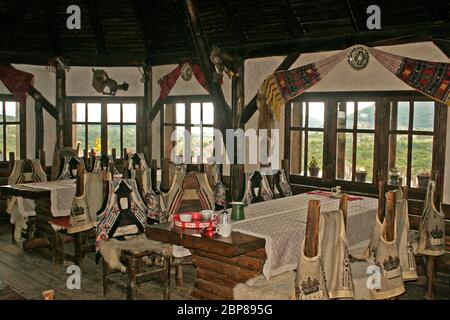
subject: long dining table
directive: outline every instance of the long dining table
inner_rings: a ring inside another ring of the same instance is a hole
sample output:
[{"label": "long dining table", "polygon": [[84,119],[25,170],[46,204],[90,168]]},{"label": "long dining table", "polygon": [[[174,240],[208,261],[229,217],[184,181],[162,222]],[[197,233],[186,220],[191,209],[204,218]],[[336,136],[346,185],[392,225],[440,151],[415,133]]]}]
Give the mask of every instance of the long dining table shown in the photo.
[{"label": "long dining table", "polygon": [[[339,209],[339,199],[332,198],[329,193],[322,191],[313,191],[307,193],[251,204],[245,207],[245,220],[233,221],[233,231],[230,237],[222,237],[216,234],[202,234],[195,230],[176,227],[170,222],[146,227],[146,236],[151,239],[180,246],[190,250],[196,270],[197,279],[192,292],[193,297],[201,299],[233,299],[233,289],[236,285],[262,274],[268,279],[283,272],[296,269],[300,247],[305,235],[307,211],[309,200],[320,200],[321,212]],[[347,235],[350,248],[358,246],[370,239],[379,201],[373,198],[349,196],[347,219]]]}]

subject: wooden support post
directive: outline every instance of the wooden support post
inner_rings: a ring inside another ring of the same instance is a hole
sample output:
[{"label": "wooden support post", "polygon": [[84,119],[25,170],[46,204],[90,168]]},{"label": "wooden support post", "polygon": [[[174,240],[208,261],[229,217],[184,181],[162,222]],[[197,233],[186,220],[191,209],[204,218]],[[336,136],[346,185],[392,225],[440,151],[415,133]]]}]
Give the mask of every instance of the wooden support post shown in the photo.
[{"label": "wooden support post", "polygon": [[144,65],[143,69],[144,85],[143,115],[142,132],[141,138],[144,153],[147,159],[152,159],[152,120],[150,119],[150,115],[152,108],[152,67],[148,65]]},{"label": "wooden support post", "polygon": [[386,221],[383,233],[383,236],[386,241],[393,241],[395,237],[395,220],[396,200],[396,196],[395,192],[391,191],[390,190],[387,194],[386,199],[387,197],[386,206],[386,218],[385,216]]},{"label": "wooden support post", "polygon": [[39,155],[39,151],[44,149],[44,128],[43,111],[42,104],[40,99],[36,99],[38,100],[35,100],[35,154],[37,158]]},{"label": "wooden support post", "polygon": [[283,159],[281,165],[281,167],[285,172],[286,177],[288,182],[290,181],[290,160],[288,159]]},{"label": "wooden support post", "polygon": [[200,63],[208,86],[208,90],[212,99],[214,106],[214,122],[221,131],[224,136],[227,128],[232,128],[231,111],[226,101],[221,87],[219,83],[218,75],[210,59],[210,53],[211,51],[205,34],[200,22],[200,20],[195,0],[186,0],[184,1],[187,19],[191,30],[191,34],[196,51],[200,59]]},{"label": "wooden support post", "polygon": [[385,185],[384,181],[380,181],[378,184],[379,187],[378,192],[378,212],[377,212],[380,222],[383,222],[385,215]]},{"label": "wooden support post", "polygon": [[[239,129],[244,129],[244,125],[240,123],[240,116],[245,104],[244,87],[244,75],[245,71],[244,67],[244,63],[242,63],[239,68],[239,76],[232,79],[232,106],[233,128],[234,130]],[[241,153],[245,150],[239,150],[237,144],[237,138],[234,138],[233,163],[231,166],[231,197],[232,201],[240,201],[243,197],[245,182],[244,163],[238,164],[238,152]]]},{"label": "wooden support post", "polygon": [[317,256],[318,252],[319,234],[320,212],[320,200],[310,200],[308,204],[308,212],[306,228],[304,253],[306,257],[312,258]]},{"label": "wooden support post", "polygon": [[156,159],[152,159],[151,162],[151,182],[153,191],[157,194],[161,193],[159,191],[159,189],[157,183],[157,169],[158,171],[157,165],[157,161]]},{"label": "wooden support post", "polygon": [[94,149],[91,149],[90,158],[90,162],[89,160],[91,168],[93,169],[95,164],[95,160],[96,154]]},{"label": "wooden support post", "polygon": [[170,182],[171,184],[170,177],[170,160],[167,158],[163,158],[161,164],[161,177],[160,190],[163,192],[168,192],[170,188]]},{"label": "wooden support post", "polygon": [[40,161],[40,163],[45,173],[46,171],[46,155],[44,150],[39,150],[39,155],[38,157]]},{"label": "wooden support post", "polygon": [[404,187],[403,185],[401,189],[402,191],[403,199],[406,199],[407,201],[408,197],[408,187],[406,184]]},{"label": "wooden support post", "polygon": [[57,127],[57,144],[59,148],[63,148],[65,145],[69,146],[71,142],[64,140],[66,139],[65,128],[65,122],[66,116],[65,118],[66,111],[65,113],[66,83],[66,76],[64,66],[57,62],[56,67],[56,101],[55,105],[57,113],[56,125]]},{"label": "wooden support post", "polygon": [[117,156],[116,149],[117,148],[112,148],[111,151],[112,158],[115,163],[115,161]]},{"label": "wooden support post", "polygon": [[343,193],[340,199],[339,208],[342,212],[343,214],[345,227],[347,222],[348,202],[348,195],[349,194]]}]

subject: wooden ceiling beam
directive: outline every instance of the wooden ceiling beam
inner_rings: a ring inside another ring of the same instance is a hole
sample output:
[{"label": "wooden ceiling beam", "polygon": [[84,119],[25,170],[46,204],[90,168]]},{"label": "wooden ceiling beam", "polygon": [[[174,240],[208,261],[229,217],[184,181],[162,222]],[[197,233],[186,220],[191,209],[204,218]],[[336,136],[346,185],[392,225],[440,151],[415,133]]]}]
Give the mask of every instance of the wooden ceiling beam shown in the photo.
[{"label": "wooden ceiling beam", "polygon": [[191,50],[194,50],[194,46],[193,42],[191,38],[191,34],[188,26],[186,23],[185,18],[186,17],[181,14],[176,5],[176,0],[164,0],[164,3],[167,9],[169,14],[175,21],[178,25],[183,35],[183,38],[187,41],[188,45]]},{"label": "wooden ceiling beam", "polygon": [[433,42],[450,60],[450,40],[440,40],[434,39]]},{"label": "wooden ceiling beam", "polygon": [[232,14],[226,0],[215,0],[215,2],[222,12],[227,22],[231,29],[237,45],[243,44],[246,41],[244,33],[242,30],[239,26],[238,22],[234,16]]},{"label": "wooden ceiling beam", "polygon": [[296,13],[295,9],[294,9],[290,0],[278,0],[280,11],[287,28],[291,37],[295,39],[300,37],[307,32],[306,31]]},{"label": "wooden ceiling beam", "polygon": [[92,0],[86,0],[88,5],[88,11],[91,23],[91,26],[94,32],[95,40],[96,41],[97,55],[106,55],[108,54],[106,44],[105,37],[98,12],[98,7],[97,9],[96,1]]},{"label": "wooden ceiling beam", "polygon": [[[244,126],[258,109],[257,104],[257,94],[256,94],[243,110],[240,116],[240,126]],[[301,55],[301,52],[297,51],[288,55],[282,62],[274,72],[289,69]]]},{"label": "wooden ceiling beam", "polygon": [[153,44],[154,42],[152,37],[150,28],[147,23],[144,14],[144,9],[143,5],[142,0],[130,0],[139,29],[147,55],[150,55],[153,51]]},{"label": "wooden ceiling beam", "polygon": [[210,57],[210,53],[211,51],[205,34],[200,22],[198,11],[194,0],[184,0],[186,17],[190,27],[193,43],[194,41],[195,48],[200,60],[200,64],[205,77],[211,98],[214,105],[214,122],[217,128],[221,130],[224,137],[226,128],[232,128],[232,121],[231,110],[225,99],[222,89],[218,81],[218,76],[212,63]]},{"label": "wooden ceiling beam", "polygon": [[361,1],[359,0],[346,0],[347,7],[350,15],[355,32],[359,32],[367,30],[366,24],[363,22],[365,22],[365,18],[366,16],[361,5]]},{"label": "wooden ceiling beam", "polygon": [[50,35],[52,47],[52,51],[54,55],[62,55],[62,47],[60,35],[59,28],[57,13],[57,5],[56,0],[46,0],[47,8],[47,21],[48,31]]},{"label": "wooden ceiling beam", "polygon": [[18,5],[16,11],[14,15],[12,15],[12,19],[9,25],[9,33],[8,31],[9,36],[8,40],[7,45],[8,50],[13,50],[14,47],[17,39],[19,27],[22,21],[24,13],[25,13],[25,4],[28,2],[25,0],[21,0]]}]

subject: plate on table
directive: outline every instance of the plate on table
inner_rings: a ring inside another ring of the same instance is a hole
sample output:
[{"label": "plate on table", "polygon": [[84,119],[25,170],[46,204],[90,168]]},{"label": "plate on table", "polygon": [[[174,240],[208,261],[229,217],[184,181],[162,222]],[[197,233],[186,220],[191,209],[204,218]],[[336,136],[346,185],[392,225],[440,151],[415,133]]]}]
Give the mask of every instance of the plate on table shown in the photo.
[{"label": "plate on table", "polygon": [[192,219],[191,222],[185,222],[181,221],[180,216],[181,214],[174,214],[173,217],[173,221],[175,226],[183,228],[200,229],[216,227],[217,225],[218,220],[217,216],[211,218],[213,219],[207,220],[203,220],[202,221],[200,212],[184,212],[186,213],[181,213],[184,215],[188,215],[186,214],[192,215]]}]

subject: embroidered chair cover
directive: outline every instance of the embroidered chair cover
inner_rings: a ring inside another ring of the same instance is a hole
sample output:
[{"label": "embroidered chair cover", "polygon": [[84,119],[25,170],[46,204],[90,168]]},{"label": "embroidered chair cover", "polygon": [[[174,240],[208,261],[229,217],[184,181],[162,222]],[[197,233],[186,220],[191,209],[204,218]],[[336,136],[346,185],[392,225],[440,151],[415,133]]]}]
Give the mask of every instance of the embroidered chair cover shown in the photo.
[{"label": "embroidered chair cover", "polygon": [[409,229],[408,204],[407,199],[404,199],[401,189],[396,191],[396,223],[397,245],[399,250],[399,254],[400,264],[402,271],[402,276],[404,281],[417,280],[418,276],[417,275],[416,266]]},{"label": "embroidered chair cover", "polygon": [[[257,172],[257,171],[249,173],[246,173],[246,180],[245,193],[242,201],[245,205],[249,204],[254,203],[255,199],[255,196],[253,195],[252,188],[253,188],[251,179]],[[261,180],[261,184],[259,190],[259,196],[265,201],[273,199],[274,196],[269,183],[266,176],[265,175],[261,175],[262,179]]]},{"label": "embroidered chair cover", "polygon": [[417,252],[421,254],[435,256],[439,256],[445,254],[445,216],[441,208],[441,212],[437,210],[434,204],[435,188],[435,182],[430,179],[428,186],[426,197],[419,230],[419,244]]},{"label": "embroidered chair cover", "polygon": [[[63,168],[61,172],[61,173],[56,180],[73,179],[75,178],[75,175],[71,173],[70,165],[70,161],[74,158],[78,160],[85,169],[86,169],[85,166],[84,158],[83,157],[69,156],[65,156],[64,159]],[[74,170],[76,170],[75,167]]]},{"label": "embroidered chair cover", "polygon": [[100,241],[105,240],[114,236],[113,232],[117,226],[116,223],[120,222],[119,218],[121,211],[118,204],[118,198],[116,193],[119,188],[121,183],[124,182],[131,191],[129,195],[130,201],[129,208],[129,212],[134,218],[138,230],[143,231],[146,225],[147,217],[147,210],[145,204],[140,195],[137,188],[136,181],[133,179],[116,179],[109,182],[109,194],[106,206],[97,217],[97,232],[96,247],[98,251],[98,245]]},{"label": "embroidered chair cover", "polygon": [[209,184],[212,188],[214,193],[215,204],[220,207],[225,208],[226,206],[226,190],[225,186],[222,181],[218,165],[215,163],[210,164],[205,164],[205,171],[207,174]]},{"label": "embroidered chair cover", "polygon": [[[118,171],[113,158],[112,155],[108,155],[108,169],[106,169],[114,174],[112,175],[118,175],[119,173],[119,171]],[[103,171],[101,160],[101,156],[96,156],[95,159],[94,163],[94,167],[92,171],[92,173],[99,173]]]},{"label": "embroidered chair cover", "polygon": [[184,192],[182,186],[186,173],[182,172],[176,172],[169,191],[165,195],[165,206],[167,211],[167,215],[170,217],[177,212],[180,206],[182,198]]},{"label": "embroidered chair cover", "polygon": [[214,210],[215,208],[215,194],[213,190],[211,189],[206,173],[195,172],[195,177],[197,178],[199,185],[199,187],[197,191],[199,199],[201,203],[203,210]]},{"label": "embroidered chair cover", "polygon": [[297,300],[328,300],[329,298],[326,286],[326,281],[322,258],[320,252],[320,243],[319,246],[319,253],[314,257],[310,258],[304,255],[305,240],[304,239],[300,251],[295,282],[295,295]]},{"label": "embroidered chair cover", "polygon": [[132,172],[134,172],[136,168],[135,169],[133,165],[136,159],[139,165],[139,168],[145,170],[149,170],[150,168],[147,163],[145,157],[144,153],[136,153],[129,157],[128,160],[128,169]]},{"label": "embroidered chair cover", "polygon": [[144,170],[137,170],[136,174],[138,175],[137,179],[139,180],[142,187],[142,191],[143,199],[147,207],[147,217],[159,223],[167,222],[168,218],[166,212],[162,195],[157,195],[154,191],[152,187],[151,176],[151,170],[146,169]]},{"label": "embroidered chair cover", "polygon": [[274,179],[276,174],[278,177],[278,183],[274,183],[274,196],[279,195],[283,197],[288,197],[293,195],[289,182],[287,180],[286,174],[284,169],[280,169],[275,172],[274,177]]},{"label": "embroidered chair cover", "polygon": [[348,244],[344,220],[342,211],[338,210],[337,211],[323,212],[320,217],[319,236],[320,253],[322,258],[324,271],[326,279],[326,288],[330,299],[343,298],[354,298],[354,290],[348,250]]}]

